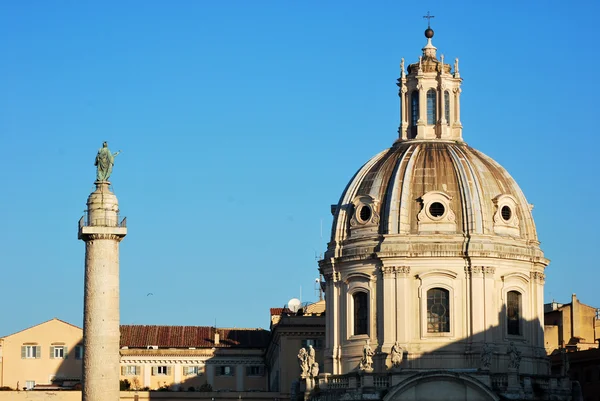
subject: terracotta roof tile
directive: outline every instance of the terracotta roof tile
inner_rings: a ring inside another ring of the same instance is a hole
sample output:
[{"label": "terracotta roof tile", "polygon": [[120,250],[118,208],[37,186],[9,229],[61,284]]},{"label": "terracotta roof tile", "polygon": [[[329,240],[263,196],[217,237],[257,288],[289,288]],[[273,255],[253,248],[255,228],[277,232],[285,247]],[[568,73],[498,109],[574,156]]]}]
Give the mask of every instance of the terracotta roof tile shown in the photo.
[{"label": "terracotta roof tile", "polygon": [[289,313],[293,313],[287,308],[270,308],[270,315],[272,316],[276,316],[281,315],[284,313],[288,314]]},{"label": "terracotta roof tile", "polygon": [[[227,347],[250,348],[266,348],[269,342],[270,332],[262,329],[226,329],[217,329],[207,326],[167,326],[145,325],[121,325],[121,347],[138,348],[145,348],[149,346],[157,346],[161,348],[188,348],[193,347],[198,348]],[[214,337],[215,329],[219,334],[220,340],[218,345],[214,345]]]}]

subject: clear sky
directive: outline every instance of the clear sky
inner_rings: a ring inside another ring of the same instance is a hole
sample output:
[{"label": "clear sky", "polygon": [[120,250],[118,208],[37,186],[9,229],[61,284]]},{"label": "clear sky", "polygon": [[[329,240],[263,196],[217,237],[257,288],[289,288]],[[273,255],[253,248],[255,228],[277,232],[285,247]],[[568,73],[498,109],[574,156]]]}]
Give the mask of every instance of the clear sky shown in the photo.
[{"label": "clear sky", "polygon": [[315,301],[314,280],[318,275],[316,257],[325,250],[331,223],[330,209],[355,171],[368,159],[395,141],[399,120],[396,82],[401,57],[415,63],[425,42],[423,14],[433,13],[434,44],[450,61],[459,56],[463,88],[461,103],[464,140],[501,163],[517,180],[534,209],[542,249],[552,261],[546,272],[546,299],[567,302],[574,291],[583,302],[599,307],[598,160],[599,33],[590,18],[600,13],[597,1],[475,1],[471,2],[341,1],[37,1],[0,2],[0,185],[0,337],[54,317],[82,326],[84,243],[77,240],[77,224],[95,180],[94,156],[105,139],[118,155],[111,180],[130,231],[121,245],[121,323],[126,324],[212,325],[223,327],[269,327],[269,307],[281,307],[292,297]]}]

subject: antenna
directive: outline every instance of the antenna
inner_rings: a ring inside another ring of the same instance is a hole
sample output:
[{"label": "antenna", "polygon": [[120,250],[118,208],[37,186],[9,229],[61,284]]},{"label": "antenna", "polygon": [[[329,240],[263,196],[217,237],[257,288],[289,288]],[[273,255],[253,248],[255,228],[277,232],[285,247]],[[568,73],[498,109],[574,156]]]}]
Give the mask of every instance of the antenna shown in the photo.
[{"label": "antenna", "polygon": [[321,281],[320,277],[317,278],[316,277],[314,281],[315,283],[314,285],[315,295],[317,295],[320,302],[323,300],[323,297],[321,285]]},{"label": "antenna", "polygon": [[320,222],[320,238],[322,242],[323,239],[323,220],[321,217]]},{"label": "antenna", "polygon": [[296,298],[293,298],[289,300],[287,304],[287,308],[294,313],[298,312],[301,306],[301,302],[300,300]]}]

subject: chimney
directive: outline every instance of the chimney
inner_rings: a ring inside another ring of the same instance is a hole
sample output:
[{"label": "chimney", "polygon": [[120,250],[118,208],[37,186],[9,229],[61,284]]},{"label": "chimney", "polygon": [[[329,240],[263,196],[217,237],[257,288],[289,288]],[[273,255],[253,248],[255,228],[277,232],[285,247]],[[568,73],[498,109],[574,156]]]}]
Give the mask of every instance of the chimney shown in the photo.
[{"label": "chimney", "polygon": [[214,345],[219,345],[220,341],[220,336],[217,330],[215,328],[214,337]]}]

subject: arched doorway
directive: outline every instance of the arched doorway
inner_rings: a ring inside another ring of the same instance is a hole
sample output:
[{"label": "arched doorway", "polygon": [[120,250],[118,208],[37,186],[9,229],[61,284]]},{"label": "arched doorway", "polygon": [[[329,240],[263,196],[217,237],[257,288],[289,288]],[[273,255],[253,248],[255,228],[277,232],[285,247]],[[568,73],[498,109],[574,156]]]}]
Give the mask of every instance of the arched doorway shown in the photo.
[{"label": "arched doorway", "polygon": [[493,391],[480,381],[466,374],[444,371],[435,371],[433,372],[419,373],[408,378],[390,389],[382,401],[498,401],[501,399]]}]

